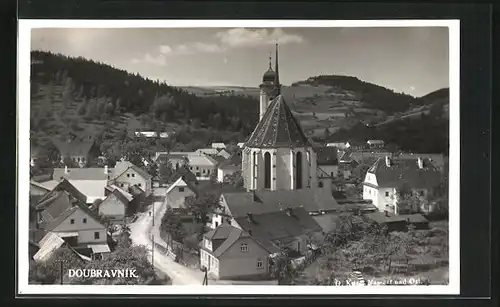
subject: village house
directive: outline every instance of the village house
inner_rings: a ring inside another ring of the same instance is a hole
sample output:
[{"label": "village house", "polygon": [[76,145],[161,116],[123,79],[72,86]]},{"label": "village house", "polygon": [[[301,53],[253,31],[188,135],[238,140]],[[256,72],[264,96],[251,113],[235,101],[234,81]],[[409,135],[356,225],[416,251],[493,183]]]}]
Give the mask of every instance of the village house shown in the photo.
[{"label": "village house", "polygon": [[364,214],[364,217],[371,222],[378,225],[387,227],[387,231],[407,231],[410,225],[412,225],[418,230],[424,229],[428,229],[429,225],[429,221],[421,214],[395,215],[386,211],[384,212],[376,212],[368,213]]},{"label": "village house", "polygon": [[227,146],[223,143],[212,143],[211,146],[211,148],[218,149],[225,149],[226,147]]},{"label": "village house", "polygon": [[359,141],[355,140],[351,141],[346,142],[345,148],[351,150],[361,150],[365,148],[366,148],[367,144],[364,142]]},{"label": "village house", "polygon": [[207,269],[209,275],[217,279],[265,279],[269,277],[269,255],[279,252],[279,249],[271,245],[266,247],[248,233],[239,228],[227,224],[223,224],[203,235],[203,239],[200,243],[200,264]]},{"label": "village house", "polygon": [[52,180],[41,184],[50,189],[51,189],[59,184],[60,180],[65,179],[69,181],[76,189],[86,196],[86,201],[88,205],[92,204],[95,200],[99,199],[101,200],[105,198],[105,188],[108,184],[108,182],[113,171],[113,169],[107,167],[101,168],[68,168],[66,165],[65,168],[57,168],[53,170]]},{"label": "village house", "polygon": [[96,147],[95,140],[90,136],[84,137],[80,137],[70,133],[65,139],[52,138],[52,142],[56,147],[60,153],[61,163],[64,163],[68,159],[74,162],[80,167],[85,167],[92,159],[96,158],[101,155],[99,148]]},{"label": "village house", "polygon": [[385,146],[385,142],[382,140],[368,140],[367,143],[368,148],[384,148]]},{"label": "village house", "polygon": [[340,150],[342,150],[346,149],[346,142],[331,142],[326,144],[327,147],[334,147]]},{"label": "village house", "polygon": [[108,218],[112,224],[126,224],[127,208],[129,204],[134,198],[131,194],[114,185],[112,186],[108,186],[107,189],[112,189],[112,192],[106,195],[106,198],[100,203],[96,209],[99,215]]},{"label": "village house", "polygon": [[316,162],[319,168],[327,174],[332,178],[334,178],[338,176],[339,169],[337,153],[337,147],[324,147],[316,147],[315,150],[317,155]]},{"label": "village house", "polygon": [[239,142],[241,143],[237,143],[237,145],[239,148],[243,148],[245,144],[244,142]]},{"label": "village house", "polygon": [[213,156],[217,155],[220,149],[214,148],[200,148],[195,151],[194,154],[200,155],[204,155]]},{"label": "village house", "polygon": [[99,258],[102,254],[110,251],[107,242],[107,232],[106,228],[101,222],[99,217],[87,207],[82,194],[78,194],[77,191],[67,192],[75,189],[68,181],[63,180],[61,184],[42,198],[36,207],[38,227],[43,230],[46,235],[51,232],[55,233],[66,241],[74,248],[82,251],[83,254],[92,255]]},{"label": "village house", "polygon": [[226,176],[234,174],[236,172],[241,171],[242,158],[241,155],[242,151],[239,149],[233,153],[229,158],[218,165],[217,181],[220,182],[225,182],[225,180]]},{"label": "village house", "polygon": [[439,154],[419,153],[401,153],[395,156],[394,157],[394,158],[403,159],[414,159],[417,157],[419,157],[424,159],[428,159],[430,163],[432,163],[437,169],[443,173],[447,173],[446,169],[447,159],[443,154]]},{"label": "village house", "polygon": [[109,184],[113,184],[127,191],[130,187],[135,186],[141,189],[145,194],[145,198],[152,194],[152,176],[147,172],[141,168],[127,161],[120,161],[122,162],[117,162],[109,179]]},{"label": "village house", "polygon": [[[158,133],[154,131],[136,131],[134,134],[134,136],[139,138],[141,137],[150,138],[154,138],[158,137]],[[167,132],[160,132],[159,137],[160,138],[167,138],[169,137],[169,133]]]},{"label": "village house", "polygon": [[[439,171],[429,160],[418,157],[413,159],[393,159],[388,156],[387,157],[378,159],[368,170],[363,183],[363,199],[369,199],[381,212],[386,211],[398,215],[398,210],[397,206],[398,200],[398,191],[401,187],[406,186],[424,200],[428,199],[436,190],[440,183],[441,175]],[[423,212],[429,212],[433,209],[429,206],[420,208]]]},{"label": "village house", "polygon": [[75,249],[71,247],[69,243],[62,238],[57,234],[52,232],[48,232],[39,243],[39,248],[35,255],[33,256],[33,260],[37,262],[45,262],[50,259],[53,254],[58,250],[63,249],[67,249],[73,253],[77,258],[75,259],[80,259],[84,263],[92,260],[91,258],[78,253]]},{"label": "village house", "polygon": [[231,155],[232,154],[225,149],[220,149],[216,155],[218,157],[224,157],[222,158],[228,159]]},{"label": "village house", "polygon": [[184,176],[179,176],[177,180],[169,186],[166,192],[166,196],[165,201],[167,205],[173,208],[185,208],[186,198],[197,196],[198,192],[194,184],[190,180],[184,179]]}]

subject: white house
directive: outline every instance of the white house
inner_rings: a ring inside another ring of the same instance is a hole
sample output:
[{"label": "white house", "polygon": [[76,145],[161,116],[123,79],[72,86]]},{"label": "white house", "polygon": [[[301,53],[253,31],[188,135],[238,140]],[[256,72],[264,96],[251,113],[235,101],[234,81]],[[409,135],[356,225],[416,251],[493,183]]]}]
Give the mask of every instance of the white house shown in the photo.
[{"label": "white house", "polygon": [[217,149],[225,149],[226,147],[227,146],[223,143],[212,143],[211,146],[212,148]]},{"label": "white house", "polygon": [[368,140],[367,143],[368,147],[371,148],[382,148],[386,145],[385,144],[383,140]]},{"label": "white house", "polygon": [[241,165],[221,165],[217,170],[217,181],[222,183],[223,182],[224,182],[227,175],[230,175],[235,173],[236,172],[241,171]]},{"label": "white house", "polygon": [[217,152],[216,156],[224,157],[223,158],[227,159],[231,156],[231,152],[230,154],[226,149],[220,149],[218,153]]},{"label": "white house", "polygon": [[122,162],[117,162],[110,178],[109,184],[113,184],[122,189],[126,190],[130,187],[135,185],[145,192],[145,196],[148,197],[152,192],[152,176],[148,173],[139,167],[127,161]]},{"label": "white house", "polygon": [[179,208],[185,206],[185,201],[187,197],[196,196],[197,192],[195,187],[187,181],[181,176],[168,188],[166,192],[166,196],[165,200],[167,205],[173,208]]},{"label": "white house", "polygon": [[[158,133],[154,131],[146,131],[140,132],[138,131],[134,133],[136,137],[141,137],[152,138],[157,137]],[[167,132],[160,132],[159,138],[167,138],[169,137],[169,133]]]},{"label": "white house", "polygon": [[105,199],[105,189],[108,184],[109,179],[113,170],[107,167],[101,168],[71,168],[65,167],[64,169],[60,168],[53,169],[53,181],[44,182],[43,185],[50,189],[51,189],[58,185],[62,179],[66,179],[79,191],[86,196],[86,202],[90,205],[97,199]]},{"label": "white house", "polygon": [[195,174],[198,180],[209,180],[212,175],[216,175],[218,162],[211,157],[206,155],[188,155],[189,165],[189,170]]},{"label": "white house", "polygon": [[335,147],[341,150],[347,149],[346,148],[346,143],[344,142],[330,142],[332,143],[327,143],[326,146],[329,147]]},{"label": "white house", "polygon": [[213,148],[199,148],[201,149],[197,149],[194,153],[199,155],[203,154],[208,155],[217,155],[219,151],[219,149]]},{"label": "white house", "polygon": [[77,250],[90,249],[93,257],[98,258],[111,251],[107,243],[107,229],[101,222],[98,216],[89,209],[80,203],[77,202],[75,206],[70,207],[61,214],[50,221],[46,226],[45,230],[51,232],[55,233],[66,241]]},{"label": "white house", "polygon": [[239,142],[241,143],[237,143],[237,145],[239,148],[243,148],[245,144],[244,142]]},{"label": "white house", "polygon": [[[398,191],[401,187],[406,186],[412,191],[424,199],[431,195],[440,184],[441,175],[438,169],[429,161],[423,158],[405,159],[392,159],[388,157],[378,159],[368,170],[363,183],[363,199],[370,200],[381,212],[386,211],[394,214],[398,214],[398,209],[397,205],[398,201]],[[424,211],[431,211],[433,208],[419,208]]]}]

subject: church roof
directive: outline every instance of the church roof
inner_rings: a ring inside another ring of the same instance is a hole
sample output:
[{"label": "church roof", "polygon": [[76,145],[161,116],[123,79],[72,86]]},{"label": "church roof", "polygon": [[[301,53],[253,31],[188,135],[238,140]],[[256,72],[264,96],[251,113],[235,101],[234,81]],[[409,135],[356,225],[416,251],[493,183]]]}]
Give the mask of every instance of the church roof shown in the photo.
[{"label": "church roof", "polygon": [[293,115],[290,109],[280,94],[271,102],[263,117],[256,127],[246,144],[247,147],[264,148],[295,147],[306,147],[311,146],[299,123]]}]

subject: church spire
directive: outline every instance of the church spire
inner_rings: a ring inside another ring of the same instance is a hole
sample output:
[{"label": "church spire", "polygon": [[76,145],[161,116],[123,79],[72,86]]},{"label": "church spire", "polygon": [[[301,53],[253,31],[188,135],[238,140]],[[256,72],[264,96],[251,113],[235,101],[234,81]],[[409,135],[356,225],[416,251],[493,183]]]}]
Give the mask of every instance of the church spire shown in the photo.
[{"label": "church spire", "polygon": [[275,66],[275,73],[274,86],[275,96],[277,96],[281,94],[280,90],[281,88],[280,82],[279,79],[278,60],[278,45],[276,42],[276,47]]},{"label": "church spire", "polygon": [[272,70],[272,52],[269,52],[269,70]]}]

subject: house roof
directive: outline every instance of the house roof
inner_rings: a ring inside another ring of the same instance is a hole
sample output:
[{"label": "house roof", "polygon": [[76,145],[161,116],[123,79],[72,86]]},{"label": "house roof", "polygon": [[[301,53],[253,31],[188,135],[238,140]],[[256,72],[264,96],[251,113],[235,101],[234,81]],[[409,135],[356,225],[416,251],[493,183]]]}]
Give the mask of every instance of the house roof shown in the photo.
[{"label": "house roof", "polygon": [[189,155],[188,157],[189,161],[189,165],[198,166],[208,166],[210,167],[215,166],[219,163],[212,157],[207,155],[202,155],[204,154],[200,155]]},{"label": "house roof", "polygon": [[73,202],[68,192],[64,191],[57,191],[53,193],[52,192],[50,197],[39,202],[36,206],[36,210],[41,212],[42,217],[45,222],[49,222],[61,215],[65,211],[73,206]]},{"label": "house roof", "polygon": [[[208,232],[204,234],[204,237],[210,240],[224,240],[212,253],[215,257],[219,257],[225,253],[235,242],[242,238],[244,238],[252,240],[258,244],[270,253],[274,253],[280,251],[269,242],[267,244],[263,244],[256,237],[252,236],[247,232],[239,228],[223,223],[215,229]],[[200,243],[203,244],[203,242]]]},{"label": "house roof", "polygon": [[233,153],[232,152],[231,156],[219,165],[219,168],[221,168],[229,166],[234,166],[241,167],[242,161],[242,151],[240,148]]},{"label": "house roof", "polygon": [[317,165],[338,165],[337,148],[335,147],[327,146],[323,146],[321,147],[316,147],[315,149],[317,156],[316,161],[317,159]]},{"label": "house roof", "polygon": [[130,186],[129,189],[130,194],[134,196],[134,198],[138,196],[143,195],[145,191],[144,191],[136,185],[132,185],[134,186]]},{"label": "house roof", "polygon": [[129,201],[132,201],[133,199],[133,195],[125,191],[119,187],[118,187],[115,185],[110,185],[106,187],[106,189],[113,193],[113,192],[117,191],[124,197]]},{"label": "house roof", "polygon": [[216,155],[219,151],[219,149],[215,148],[201,148],[197,150],[196,149],[195,153],[200,154],[212,155]]},{"label": "house roof", "polygon": [[381,212],[374,212],[372,213],[368,213],[363,215],[374,222],[381,224],[385,223],[398,222],[421,223],[427,223],[428,221],[424,216],[420,214],[400,215],[391,215],[387,216],[385,213]]},{"label": "house roof", "polygon": [[368,140],[367,143],[368,144],[370,145],[375,144],[384,144],[384,141],[382,140]]},{"label": "house roof", "polygon": [[284,100],[282,95],[278,95],[275,99],[271,101],[264,115],[246,143],[246,147],[263,148],[296,147],[307,147],[311,146],[309,140],[306,136],[301,127]]},{"label": "house roof", "polygon": [[149,181],[152,177],[150,174],[141,168],[135,165],[128,161],[119,161],[121,162],[117,162],[111,176],[110,177],[111,180],[115,179],[121,175],[129,169],[132,169],[145,179]]},{"label": "house roof", "polygon": [[52,232],[49,232],[40,240],[39,245],[40,249],[37,252],[32,258],[36,261],[45,261],[49,259],[51,255],[66,242],[56,234]]},{"label": "house roof", "polygon": [[91,149],[94,144],[94,139],[84,139],[86,140],[75,139],[71,141],[63,141],[53,137],[52,142],[58,149],[61,155],[66,156],[87,156]]},{"label": "house roof", "polygon": [[423,159],[423,168],[420,169],[417,162],[417,158],[411,159],[391,159],[390,166],[386,166],[385,159],[380,158],[367,170],[376,176],[378,186],[385,188],[395,188],[400,186],[404,183],[406,183],[412,188],[418,189],[427,188],[427,189],[435,187],[439,185],[441,178],[441,174],[437,168],[427,159]]},{"label": "house roof", "polygon": [[93,219],[97,222],[102,225],[101,221],[98,215],[87,207],[86,205],[75,201],[74,206],[69,207],[59,215],[53,219],[49,221],[45,228],[46,231],[51,231],[57,227],[72,214],[78,210],[82,210],[88,216]]},{"label": "house roof", "polygon": [[293,208],[290,215],[287,214],[286,210],[272,212],[261,214],[251,214],[251,219],[247,216],[234,218],[241,228],[263,243],[270,242],[274,242],[278,240],[286,240],[310,233],[322,231],[321,227],[307,211],[303,208]]},{"label": "house roof", "polygon": [[39,200],[41,202],[49,198],[56,192],[60,191],[64,191],[68,192],[71,196],[75,198],[79,201],[83,203],[86,203],[87,199],[86,195],[84,194],[78,189],[69,181],[66,179],[62,179],[62,180],[58,182],[52,190]]},{"label": "house roof", "polygon": [[166,194],[168,194],[176,187],[187,187],[193,192],[196,194],[198,194],[198,192],[195,186],[188,181],[183,180],[182,176],[181,178],[180,176],[174,183],[169,186],[166,192]]},{"label": "house roof", "polygon": [[356,140],[351,140],[353,141],[348,141],[346,144],[346,145],[349,144],[349,146],[353,146],[358,147],[367,145],[366,144],[365,142]]},{"label": "house roof", "polygon": [[108,169],[108,174],[105,173],[105,168],[68,168],[66,173],[64,168],[55,168],[53,171],[53,180],[59,180],[65,178],[71,180],[108,180],[108,176],[113,172],[113,169]]},{"label": "house roof", "polygon": [[357,151],[347,151],[345,152],[344,152],[339,160],[345,162],[355,161],[359,163],[363,161],[364,160],[368,160],[370,164],[371,163],[375,162],[376,159],[380,158],[384,158],[387,156],[392,156],[392,153],[388,152],[379,152]]},{"label": "house roof", "polygon": [[415,159],[419,157],[427,159],[437,167],[442,169],[445,165],[445,158],[443,154],[425,154],[417,153],[419,154],[409,153],[402,153],[398,155],[397,154],[396,158],[401,159]]},{"label": "house roof", "polygon": [[217,165],[219,165],[219,166],[226,161],[228,160],[225,157],[218,155],[214,156],[211,157],[211,158],[216,161]]},{"label": "house roof", "polygon": [[213,148],[226,148],[226,145],[225,144],[220,142],[219,143],[215,142],[217,143],[212,143],[211,146]]},{"label": "house roof", "polygon": [[278,190],[274,191],[264,190],[260,190],[248,192],[222,193],[231,214],[234,218],[244,216],[249,212],[256,215],[279,211],[284,208],[289,207],[295,208],[302,207],[309,212],[327,211],[338,210],[339,206],[331,194],[327,189],[306,188],[294,190]]},{"label": "house roof", "polygon": [[178,180],[178,179],[182,177],[185,182],[189,182],[193,184],[195,184],[198,182],[197,178],[187,167],[183,166],[181,166],[168,180],[168,182],[174,182]]}]

